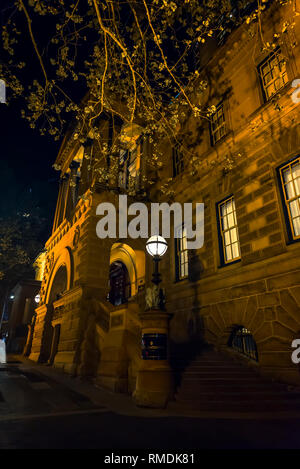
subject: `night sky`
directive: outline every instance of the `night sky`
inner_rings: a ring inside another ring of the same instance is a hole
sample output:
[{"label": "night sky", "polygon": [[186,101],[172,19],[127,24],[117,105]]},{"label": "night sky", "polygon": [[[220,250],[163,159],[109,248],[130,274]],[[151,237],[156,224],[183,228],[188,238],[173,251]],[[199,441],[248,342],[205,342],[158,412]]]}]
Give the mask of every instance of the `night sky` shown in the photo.
[{"label": "night sky", "polygon": [[[1,144],[0,155],[0,172],[1,176],[0,195],[0,218],[12,217],[18,212],[31,212],[40,213],[47,221],[47,226],[45,230],[45,239],[40,241],[44,243],[50,235],[51,231],[58,191],[58,185],[59,173],[52,168],[61,144],[50,137],[42,137],[37,129],[33,130],[21,116],[21,109],[24,109],[24,102],[20,101],[9,101],[9,105],[0,103],[0,138]],[[27,64],[23,71],[25,82],[31,82],[34,77],[40,78],[40,71],[38,62],[32,50],[32,46],[29,40],[28,30],[25,22],[22,31],[22,39],[18,47],[18,52]],[[13,10],[11,0],[1,0],[0,15],[0,28],[4,25]],[[47,26],[40,28],[41,22],[34,21],[34,26],[39,38],[43,31],[47,33]],[[6,57],[0,42],[0,54]],[[9,99],[9,88],[7,94]]]},{"label": "night sky", "polygon": [[0,104],[0,130],[1,152],[0,168],[1,174],[0,197],[0,217],[8,217],[20,210],[30,210],[38,206],[45,217],[50,219],[50,225],[53,219],[58,188],[58,174],[52,167],[59,148],[59,143],[47,137],[40,136],[38,130],[31,129],[25,120],[20,117],[20,107],[13,103],[9,105]]}]

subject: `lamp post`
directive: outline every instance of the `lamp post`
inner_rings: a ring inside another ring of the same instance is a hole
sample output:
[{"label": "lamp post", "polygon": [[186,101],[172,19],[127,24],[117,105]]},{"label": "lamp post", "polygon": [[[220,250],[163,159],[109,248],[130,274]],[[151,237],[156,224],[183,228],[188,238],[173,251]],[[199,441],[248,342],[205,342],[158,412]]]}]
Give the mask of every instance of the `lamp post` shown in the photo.
[{"label": "lamp post", "polygon": [[141,322],[142,342],[142,354],[141,352],[142,363],[138,371],[135,394],[135,400],[137,405],[145,407],[164,408],[173,395],[173,378],[168,359],[168,344],[169,322],[172,315],[163,310],[163,303],[158,286],[161,281],[161,276],[159,272],[159,263],[162,257],[166,253],[168,246],[166,240],[158,235],[150,237],[146,244],[146,251],[153,257],[154,267],[152,278],[153,287],[148,289],[146,299],[146,303],[149,308],[148,310],[139,314]]},{"label": "lamp post", "polygon": [[162,256],[166,253],[168,246],[166,240],[162,237],[158,235],[153,235],[155,236],[150,237],[146,243],[146,250],[153,258],[154,265],[154,269],[152,277],[152,281],[155,285],[159,285],[161,281],[161,276],[159,272],[159,262]]}]

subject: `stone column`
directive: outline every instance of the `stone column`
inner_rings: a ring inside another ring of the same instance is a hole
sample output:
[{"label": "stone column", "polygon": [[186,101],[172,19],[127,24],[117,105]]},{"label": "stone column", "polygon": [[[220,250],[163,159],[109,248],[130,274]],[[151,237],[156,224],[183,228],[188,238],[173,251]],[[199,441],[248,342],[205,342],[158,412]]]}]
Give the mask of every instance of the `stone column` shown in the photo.
[{"label": "stone column", "polygon": [[51,349],[50,356],[48,362],[49,365],[52,365],[54,361],[54,359],[58,349],[59,340],[60,332],[60,324],[54,324],[52,325],[53,329],[53,335]]},{"label": "stone column", "polygon": [[23,355],[25,356],[29,356],[31,352],[32,343],[33,339],[34,328],[36,319],[36,313],[34,313],[31,323],[27,325],[28,329],[27,339],[26,344],[23,351]]},{"label": "stone column", "polygon": [[51,325],[49,317],[50,315],[49,307],[46,305],[40,305],[36,310],[36,318],[32,342],[31,350],[29,358],[34,361],[41,363],[46,362],[49,357],[51,344],[52,340],[51,329]]},{"label": "stone column", "polygon": [[138,406],[155,408],[164,408],[173,396],[174,390],[172,371],[168,359],[168,338],[169,324],[172,314],[156,309],[152,309],[138,315],[141,321],[142,338],[141,354],[144,362],[138,372],[135,392],[134,397],[135,401]]}]

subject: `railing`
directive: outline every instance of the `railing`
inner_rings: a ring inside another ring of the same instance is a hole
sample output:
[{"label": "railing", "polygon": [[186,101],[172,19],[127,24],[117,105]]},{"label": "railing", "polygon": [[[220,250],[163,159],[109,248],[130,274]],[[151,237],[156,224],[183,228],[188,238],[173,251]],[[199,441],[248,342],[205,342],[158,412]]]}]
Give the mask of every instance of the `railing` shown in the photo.
[{"label": "railing", "polygon": [[258,355],[256,343],[250,331],[242,326],[238,326],[233,329],[228,342],[229,347],[230,347],[239,353],[253,360],[258,361]]}]

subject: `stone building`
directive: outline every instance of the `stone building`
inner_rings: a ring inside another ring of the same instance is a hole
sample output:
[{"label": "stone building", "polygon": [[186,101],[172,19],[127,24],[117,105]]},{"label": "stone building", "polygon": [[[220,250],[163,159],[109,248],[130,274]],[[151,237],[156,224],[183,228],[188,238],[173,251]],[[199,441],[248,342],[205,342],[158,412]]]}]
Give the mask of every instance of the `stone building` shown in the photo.
[{"label": "stone building", "polygon": [[[256,367],[261,373],[286,382],[300,383],[298,366],[291,362],[292,341],[300,336],[300,111],[295,80],[300,78],[300,18],[292,1],[278,9],[271,6],[263,16],[263,36],[258,39],[245,24],[237,28],[226,38],[220,38],[217,47],[211,47],[199,67],[193,99],[207,107],[214,106],[209,119],[201,119],[188,113],[182,119],[173,147],[166,141],[159,142],[166,163],[159,169],[151,167],[151,144],[139,126],[127,126],[121,122],[115,131],[122,135],[119,151],[118,190],[109,191],[97,180],[97,171],[104,163],[104,158],[97,161],[93,154],[93,143],[89,137],[83,146],[74,137],[75,129],[70,129],[55,162],[62,174],[52,234],[46,244],[47,255],[30,357],[34,361],[48,362],[72,374],[94,377],[99,384],[119,392],[134,392],[137,372],[141,364],[141,323],[139,313],[145,309],[145,288],[151,281],[152,261],[145,249],[145,239],[122,237],[99,239],[96,234],[96,226],[99,219],[96,209],[100,202],[111,202],[118,208],[118,197],[128,189],[128,175],[143,194],[144,175],[152,177],[154,184],[147,190],[148,202],[203,202],[205,207],[205,231],[203,248],[187,252],[185,227],[180,227],[180,237],[168,239],[168,250],[160,263],[167,310],[173,314],[170,324],[170,341],[174,350],[189,350],[188,344],[213,344],[220,353],[228,352],[245,357],[244,364]],[[99,123],[99,131],[109,144],[111,131],[110,120],[108,116]],[[162,196],[161,187],[168,181],[168,195]],[[128,204],[137,199],[128,195]],[[200,85],[204,80],[207,84],[206,88]]]},{"label": "stone building", "polygon": [[35,316],[35,309],[38,303],[39,297],[39,292],[43,275],[43,268],[45,253],[41,252],[36,258],[33,266],[35,270],[35,279],[23,279],[18,282],[10,292],[5,306],[6,310],[7,322],[3,322],[1,330],[2,334],[6,337],[7,343],[7,348],[8,352],[17,353],[22,353],[26,342],[26,337],[32,321]]}]

